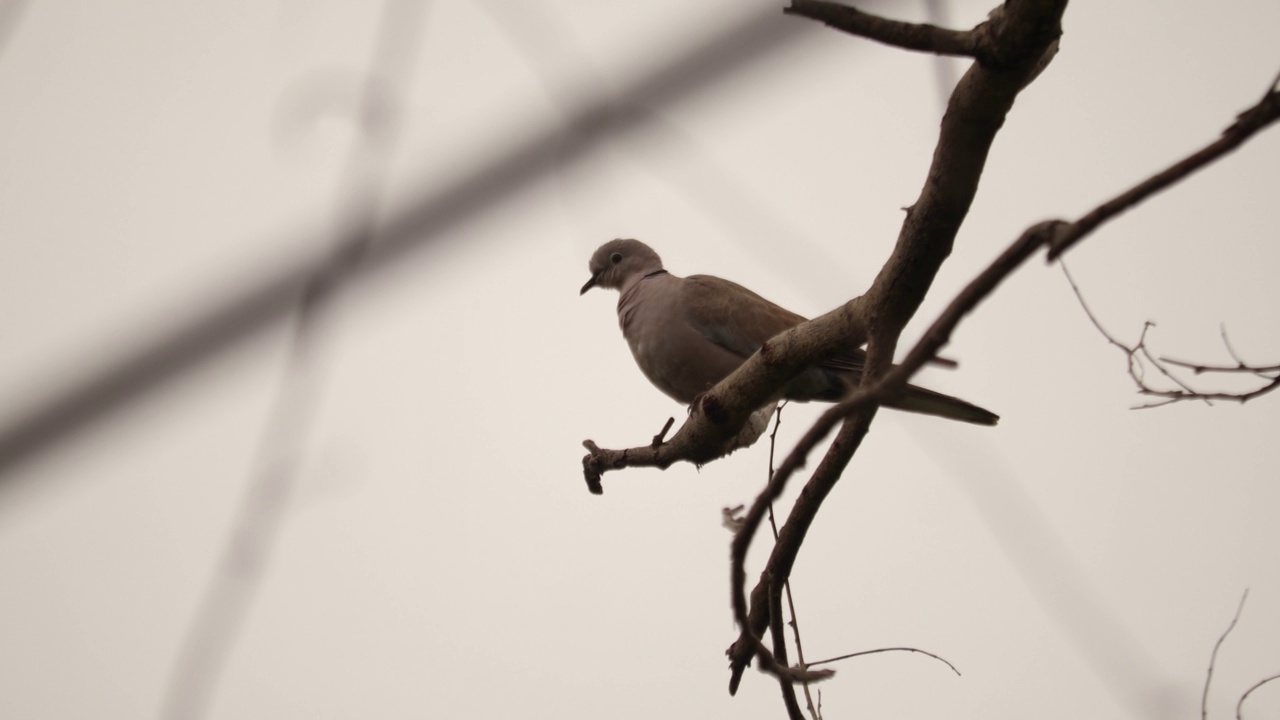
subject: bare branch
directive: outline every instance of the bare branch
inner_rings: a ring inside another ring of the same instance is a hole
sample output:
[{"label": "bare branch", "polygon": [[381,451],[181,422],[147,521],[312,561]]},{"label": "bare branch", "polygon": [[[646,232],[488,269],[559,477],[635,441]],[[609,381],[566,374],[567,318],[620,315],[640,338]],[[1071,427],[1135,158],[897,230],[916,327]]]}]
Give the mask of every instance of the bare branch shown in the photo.
[{"label": "bare branch", "polygon": [[[791,619],[788,623],[791,627],[796,648],[797,664],[801,667],[809,667],[805,659],[802,640],[793,595],[792,585],[789,577],[782,585],[789,615]],[[770,440],[767,478],[772,478],[775,470],[774,464],[777,433],[780,427],[782,410],[786,401],[775,410],[775,418],[773,430],[770,435]],[[813,720],[820,720],[820,713],[814,702],[809,683],[805,681],[802,685],[807,707]],[[779,535],[773,504],[769,503],[768,518],[775,544]],[[771,608],[771,617],[780,622],[780,616],[775,608]],[[787,694],[794,691],[784,690],[784,703]],[[734,532],[741,529],[740,522]],[[778,644],[775,639],[775,653]],[[740,511],[744,506],[738,505]]]},{"label": "bare branch", "polygon": [[[936,356],[962,318],[970,312],[1011,273],[1043,246],[1066,247],[1063,237],[1076,243],[1119,214],[1113,199],[1074,223],[1057,220],[1043,222],[1029,228],[953,300],[901,363],[875,382],[863,386],[846,401],[828,409],[792,453],[809,453],[813,447],[805,441],[811,436],[824,437],[837,422],[846,417],[856,421],[855,412],[883,397],[883,393],[897,388],[929,358]],[[807,528],[835,478],[819,477],[820,470],[811,479],[783,530],[759,582],[751,595],[751,614],[744,619],[742,560],[749,545],[749,538],[738,548],[739,539],[753,534],[760,519],[748,513],[734,545],[732,574],[734,611],[741,629],[740,637],[727,652],[731,658],[730,692],[734,692],[767,624],[767,584],[787,579]],[[780,494],[788,476],[799,465],[791,463],[789,456],[758,500]],[[1254,108],[1242,114],[1234,127],[1241,125],[1261,127],[1262,117]],[[1220,152],[1167,182],[1176,182],[1225,153]],[[1150,178],[1120,197],[1146,197],[1138,189],[1154,186]],[[1274,89],[1264,97],[1264,103],[1274,103],[1275,93]],[[794,534],[787,533],[794,519],[798,524]],[[956,95],[961,93],[965,85],[963,79]],[[806,504],[811,488],[813,501]],[[956,104],[954,96],[949,116]],[[940,139],[938,153],[944,150]],[[849,459],[842,458],[841,468]],[[1169,175],[1167,170],[1156,177]],[[967,81],[976,71],[971,69]],[[889,270],[888,264],[880,276]]]},{"label": "bare branch", "polygon": [[[946,256],[974,198],[988,152],[1018,92],[1040,72],[1056,47],[1065,2],[1010,0],[1000,21],[988,27],[992,42],[1006,45],[1005,66],[996,71],[975,63],[956,87],[946,112],[930,169],[918,201],[909,209],[893,253],[866,294],[835,310],[855,329],[871,329],[863,386],[845,401],[827,410],[794,448],[748,511],[732,545],[732,604],[741,635],[727,651],[731,659],[730,693],[735,692],[747,663],[759,652],[762,666],[776,664],[758,641],[768,624],[769,585],[787,580],[798,550],[822,502],[838,480],[866,433],[879,403],[902,387],[906,379],[938,351],[957,323],[1008,274],[1045,242],[1055,223],[1037,225],[1026,233],[949,308],[950,314],[935,324],[899,367],[892,368],[892,355],[900,332],[918,308]],[[752,595],[749,614],[745,588],[744,558],[769,502],[780,495],[792,473],[802,465],[815,444],[843,419],[840,433],[798,499]],[[771,342],[712,392],[718,391],[747,371],[760,358],[773,352]],[[846,333],[840,338],[846,344],[863,336]],[[803,325],[791,332],[797,336],[807,327]]]},{"label": "bare branch", "polygon": [[816,0],[793,0],[790,6],[784,9],[784,13],[816,20],[830,27],[868,39],[903,49],[928,52],[940,55],[965,56],[974,57],[977,51],[975,34],[970,31],[951,30],[928,24],[918,24],[886,19],[839,3]]},{"label": "bare branch", "polygon": [[[769,599],[771,640],[773,645],[773,653],[778,662],[783,665],[788,664],[787,655],[786,640],[781,603],[781,590],[782,584],[775,583],[770,586],[771,591]],[[805,720],[803,713],[798,703],[793,684],[789,678],[778,676],[780,691],[790,720]],[[807,678],[799,681],[807,688],[809,684]],[[805,669],[802,663],[797,668]]]},{"label": "bare branch", "polygon": [[[1198,400],[1210,403],[1214,400],[1232,400],[1242,403],[1268,393],[1280,386],[1280,374],[1272,377],[1271,373],[1280,373],[1280,366],[1251,366],[1241,361],[1228,341],[1224,328],[1223,339],[1228,351],[1238,361],[1236,366],[1213,366],[1153,356],[1146,344],[1148,332],[1155,324],[1150,321],[1145,322],[1137,342],[1133,345],[1124,344],[1108,332],[1090,308],[1064,261],[1062,269],[1085,314],[1102,336],[1126,355],[1128,373],[1141,394],[1162,399],[1155,402],[1139,405],[1135,409],[1150,409],[1188,400]],[[1248,373],[1266,381],[1262,386],[1249,391],[1239,392],[1198,390],[1172,372],[1167,364],[1192,370],[1195,374],[1212,373]],[[1178,386],[1178,390],[1154,387],[1146,380],[1146,369],[1150,365],[1168,380]]]}]

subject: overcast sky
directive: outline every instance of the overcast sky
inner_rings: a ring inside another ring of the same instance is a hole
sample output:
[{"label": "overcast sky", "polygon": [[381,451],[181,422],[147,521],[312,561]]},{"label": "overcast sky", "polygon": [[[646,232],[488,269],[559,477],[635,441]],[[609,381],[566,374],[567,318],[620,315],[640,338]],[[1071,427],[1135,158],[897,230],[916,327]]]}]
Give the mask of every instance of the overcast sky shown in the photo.
[{"label": "overcast sky", "polygon": [[[723,651],[737,635],[728,605],[728,534],[720,508],[750,502],[767,478],[765,443],[707,466],[609,473],[603,497],[588,495],[580,472],[584,438],[613,448],[643,444],[680,408],[647,383],[620,338],[610,291],[577,296],[591,251],[611,237],[638,237],[656,248],[673,274],[720,274],[806,316],[824,312],[864,290],[892,249],[904,207],[918,197],[941,115],[936,61],[828,31],[759,0],[608,2],[581,0],[430,2],[391,32],[393,74],[380,96],[395,101],[385,154],[352,155],[355,111],[378,33],[381,4],[311,0],[216,2],[10,2],[0,59],[0,431],[100,369],[331,246],[351,212],[353,191],[378,183],[381,221],[429,203],[514,149],[533,147],[523,173],[495,183],[474,212],[449,201],[450,222],[366,273],[322,312],[301,363],[290,360],[294,327],[284,313],[29,456],[0,477],[0,714],[6,718],[158,718],[208,589],[248,601],[227,649],[225,669],[210,685],[210,718],[607,718],[783,716],[776,682],[751,670],[732,699]],[[805,651],[810,660],[886,646],[916,646],[947,658],[963,676],[917,654],[882,654],[840,663],[821,695],[827,718],[1196,718],[1210,652],[1249,587],[1244,615],[1220,652],[1208,717],[1229,720],[1242,691],[1280,668],[1279,398],[1141,410],[1122,355],[1091,326],[1058,268],[1033,261],[962,325],[946,352],[960,369],[927,371],[918,381],[999,412],[1000,426],[985,428],[884,411],[815,523],[793,575]],[[1076,216],[1212,139],[1262,94],[1279,69],[1276,0],[1121,2],[1071,4],[1059,57],[1018,100],[992,151],[979,193],[952,255],[907,334],[914,339],[961,286],[1034,221]],[[1128,342],[1152,319],[1148,342],[1160,355],[1229,364],[1220,328],[1247,361],[1272,365],[1280,356],[1276,289],[1280,131],[1273,129],[1221,162],[1109,225],[1067,257],[1098,319]],[[219,561],[265,463],[294,468],[278,524],[254,502],[269,528],[228,576]],[[732,29],[749,40],[725,66],[704,59],[650,83],[653,74]],[[613,125],[589,141],[567,119],[594,98],[613,98]],[[778,437],[784,450],[821,407],[788,406]],[[980,22],[993,1],[953,0],[947,10],[957,28]],[[1251,696],[1245,718],[1280,716],[1280,684]],[[923,20],[925,3],[903,0],[874,6],[898,18]],[[238,595],[253,561],[265,562],[257,590]],[[272,429],[280,396],[290,398],[284,433]]]}]

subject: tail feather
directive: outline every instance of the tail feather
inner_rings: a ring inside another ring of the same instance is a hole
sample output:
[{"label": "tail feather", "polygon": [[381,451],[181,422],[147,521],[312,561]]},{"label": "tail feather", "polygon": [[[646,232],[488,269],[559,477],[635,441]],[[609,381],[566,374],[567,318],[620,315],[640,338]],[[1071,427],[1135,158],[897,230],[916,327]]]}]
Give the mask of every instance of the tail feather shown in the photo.
[{"label": "tail feather", "polygon": [[955,397],[912,385],[908,385],[906,391],[898,397],[885,403],[886,406],[906,411],[931,415],[981,425],[993,426],[997,424],[999,416],[985,409]]}]

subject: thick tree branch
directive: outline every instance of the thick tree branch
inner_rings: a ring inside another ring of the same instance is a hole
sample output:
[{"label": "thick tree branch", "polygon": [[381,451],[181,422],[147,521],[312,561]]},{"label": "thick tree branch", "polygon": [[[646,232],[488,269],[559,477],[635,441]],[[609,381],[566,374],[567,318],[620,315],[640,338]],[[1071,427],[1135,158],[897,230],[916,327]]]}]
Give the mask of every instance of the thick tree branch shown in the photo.
[{"label": "thick tree branch", "polygon": [[[826,411],[789,455],[747,513],[733,543],[731,579],[734,614],[742,633],[728,652],[731,659],[730,692],[734,692],[753,654],[759,654],[765,666],[776,664],[764,655],[759,639],[768,623],[769,584],[785,582],[809,527],[830,490],[834,487],[867,431],[876,405],[901,386],[925,361],[919,344],[902,366],[891,369],[891,359],[899,334],[918,308],[946,256],[974,198],[989,149],[1019,91],[1038,75],[1056,50],[1065,1],[1012,0],[1004,5],[999,22],[987,25],[990,41],[1008,48],[998,69],[975,62],[952,93],[926,182],[916,203],[909,209],[893,253],[866,294],[845,308],[867,310],[868,360],[862,388],[845,401]],[[802,465],[808,454],[836,423],[849,417],[830,450],[796,502],[753,595],[749,613],[745,589],[745,556],[769,502],[781,494],[791,474]],[[956,312],[955,323],[1043,242],[1045,227],[1029,231],[979,280]],[[940,349],[953,325],[925,337]]]},{"label": "thick tree branch", "polygon": [[[803,459],[793,463],[794,455],[807,455],[840,419],[858,420],[857,411],[899,389],[928,359],[940,352],[963,317],[969,313],[1009,275],[1043,247],[1063,247],[1087,237],[1103,223],[1119,215],[1113,199],[1073,223],[1059,220],[1044,221],[1029,228],[974,280],[948,306],[897,367],[823,414],[783,463],[759,499],[780,495],[791,472],[803,465]],[[759,521],[750,511],[744,519],[733,546],[733,610],[742,630],[739,638],[727,652],[731,659],[730,693],[736,691],[742,672],[760,646],[758,641],[768,624],[768,583],[788,580],[800,544],[833,480],[825,475],[820,467],[797,501],[752,595],[749,616],[741,614],[745,605],[742,562]],[[1232,128],[1248,127],[1252,133],[1273,122],[1271,105],[1277,102],[1275,83],[1257,105],[1241,114]],[[1119,197],[1139,197],[1142,188],[1151,188],[1168,170],[1142,182]],[[1226,152],[1221,152],[1172,178],[1169,182],[1181,180]],[[839,439],[823,462],[834,459],[849,462],[836,450]],[[1269,391],[1270,386],[1252,394]]]}]

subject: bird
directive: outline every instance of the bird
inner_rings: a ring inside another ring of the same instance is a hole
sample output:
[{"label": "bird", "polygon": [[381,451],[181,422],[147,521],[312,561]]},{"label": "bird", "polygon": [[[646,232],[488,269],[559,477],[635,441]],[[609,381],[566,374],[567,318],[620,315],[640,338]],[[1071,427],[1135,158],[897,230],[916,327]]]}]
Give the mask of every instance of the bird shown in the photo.
[{"label": "bird", "polygon": [[[660,257],[651,247],[636,239],[615,239],[601,245],[588,260],[589,280],[581,287],[580,296],[595,288],[619,290],[617,313],[621,330],[641,371],[655,387],[681,404],[692,405],[696,399],[734,371],[772,337],[807,320],[734,282],[710,275],[676,276],[665,269]],[[859,347],[804,369],[781,389],[780,399],[802,402],[816,401],[837,402],[857,386],[867,354]],[[882,403],[888,407],[981,425],[996,425],[998,415],[961,399],[909,384],[900,393]]]}]

